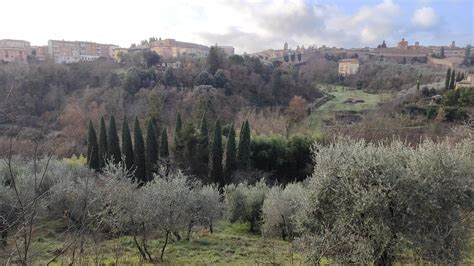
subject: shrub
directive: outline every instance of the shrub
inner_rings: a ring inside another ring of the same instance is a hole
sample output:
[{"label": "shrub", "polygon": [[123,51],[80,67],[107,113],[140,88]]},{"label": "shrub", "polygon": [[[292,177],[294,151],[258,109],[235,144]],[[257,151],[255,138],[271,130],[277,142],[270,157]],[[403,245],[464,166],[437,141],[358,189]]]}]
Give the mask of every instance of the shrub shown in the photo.
[{"label": "shrub", "polygon": [[346,139],[339,139],[336,143],[326,147],[317,147],[314,157],[318,169],[309,180],[307,199],[298,215],[299,240],[300,248],[307,257],[314,262],[319,262],[323,256],[342,263],[390,265],[398,255],[405,254],[407,249],[414,250],[422,259],[439,263],[453,263],[461,260],[469,240],[468,221],[464,219],[466,212],[472,211],[471,197],[474,177],[474,168],[471,157],[473,146],[472,141],[465,141],[459,144],[424,142],[415,148],[399,142],[394,142],[388,145],[374,144]]},{"label": "shrub", "polygon": [[285,240],[288,238],[293,239],[296,223],[295,216],[296,212],[300,209],[304,199],[304,190],[301,183],[290,183],[284,188],[277,186],[271,188],[268,193],[265,199],[262,210],[264,222],[262,226],[264,233],[275,236],[280,235]]},{"label": "shrub", "polygon": [[255,232],[259,229],[261,221],[261,210],[268,188],[263,179],[262,179],[253,186],[246,183],[241,183],[237,185],[228,185],[224,187],[225,201],[229,220],[232,222],[240,221],[241,222],[248,222],[250,225],[250,231]]}]

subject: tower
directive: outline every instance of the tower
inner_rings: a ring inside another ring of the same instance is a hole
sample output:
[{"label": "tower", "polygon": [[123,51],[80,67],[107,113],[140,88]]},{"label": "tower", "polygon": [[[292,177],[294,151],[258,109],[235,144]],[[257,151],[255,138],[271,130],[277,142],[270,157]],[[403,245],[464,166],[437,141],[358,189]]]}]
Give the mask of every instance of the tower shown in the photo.
[{"label": "tower", "polygon": [[284,47],[284,51],[287,51],[288,49],[288,44],[289,43],[285,42]]}]

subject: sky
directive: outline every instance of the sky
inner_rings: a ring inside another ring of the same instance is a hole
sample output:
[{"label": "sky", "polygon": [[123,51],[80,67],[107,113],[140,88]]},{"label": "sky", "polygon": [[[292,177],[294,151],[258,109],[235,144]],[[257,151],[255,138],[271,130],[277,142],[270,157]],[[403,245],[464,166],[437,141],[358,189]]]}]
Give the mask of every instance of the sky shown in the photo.
[{"label": "sky", "polygon": [[251,53],[267,49],[281,49],[286,41],[293,49],[298,45],[334,46],[347,48],[360,47],[375,47],[384,40],[390,46],[394,46],[403,37],[412,45],[416,40],[422,45],[449,45],[454,39],[459,47],[474,43],[474,0],[272,0],[127,0],[17,0],[11,1],[3,0],[0,6],[0,39],[21,39],[30,41],[32,45],[46,45],[49,39],[90,41],[115,44],[125,47],[150,37],[167,38],[209,45],[230,45],[235,47],[237,53]]}]

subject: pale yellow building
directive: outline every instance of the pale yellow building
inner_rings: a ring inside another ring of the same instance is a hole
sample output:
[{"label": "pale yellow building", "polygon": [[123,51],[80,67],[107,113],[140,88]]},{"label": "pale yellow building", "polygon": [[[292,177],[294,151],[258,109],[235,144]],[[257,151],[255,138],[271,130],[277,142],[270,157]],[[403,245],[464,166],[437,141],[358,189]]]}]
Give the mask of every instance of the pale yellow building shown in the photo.
[{"label": "pale yellow building", "polygon": [[357,72],[359,68],[359,61],[356,59],[343,59],[339,61],[338,73],[343,76],[353,75],[353,74],[357,73]]},{"label": "pale yellow building", "polygon": [[209,47],[203,45],[192,43],[177,41],[174,39],[167,39],[161,40],[151,42],[149,45],[150,50],[155,52],[160,55],[164,59],[168,59],[186,55],[194,57],[204,57],[208,55],[209,51]]},{"label": "pale yellow building", "polygon": [[467,78],[458,82],[456,82],[456,89],[463,88],[465,88],[474,87],[474,74],[470,74],[466,77]]}]

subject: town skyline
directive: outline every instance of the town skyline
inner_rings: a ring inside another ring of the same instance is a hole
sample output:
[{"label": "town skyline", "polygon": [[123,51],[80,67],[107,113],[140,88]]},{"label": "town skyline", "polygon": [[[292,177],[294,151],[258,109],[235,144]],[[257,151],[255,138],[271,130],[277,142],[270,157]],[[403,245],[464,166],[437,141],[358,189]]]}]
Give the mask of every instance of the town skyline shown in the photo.
[{"label": "town skyline", "polygon": [[375,47],[383,40],[393,47],[402,37],[413,43],[418,41],[422,45],[448,45],[453,39],[461,47],[471,43],[473,35],[472,2],[467,0],[425,1],[368,0],[347,2],[341,1],[305,1],[301,0],[287,1],[201,1],[197,3],[187,3],[183,1],[174,1],[155,3],[143,0],[138,0],[132,5],[120,5],[109,1],[93,2],[89,0],[83,1],[83,6],[95,7],[87,9],[83,12],[70,9],[64,1],[49,1],[48,6],[34,1],[23,0],[4,3],[5,10],[17,10],[28,5],[23,14],[35,21],[34,25],[17,19],[17,12],[8,12],[0,17],[0,25],[11,25],[2,29],[0,38],[28,40],[33,45],[45,45],[48,40],[76,40],[115,44],[125,48],[150,37],[172,38],[183,41],[203,44],[209,46],[216,44],[234,46],[237,53],[252,53],[267,49],[279,49],[286,40],[293,49],[298,45],[311,45],[347,48]]}]

